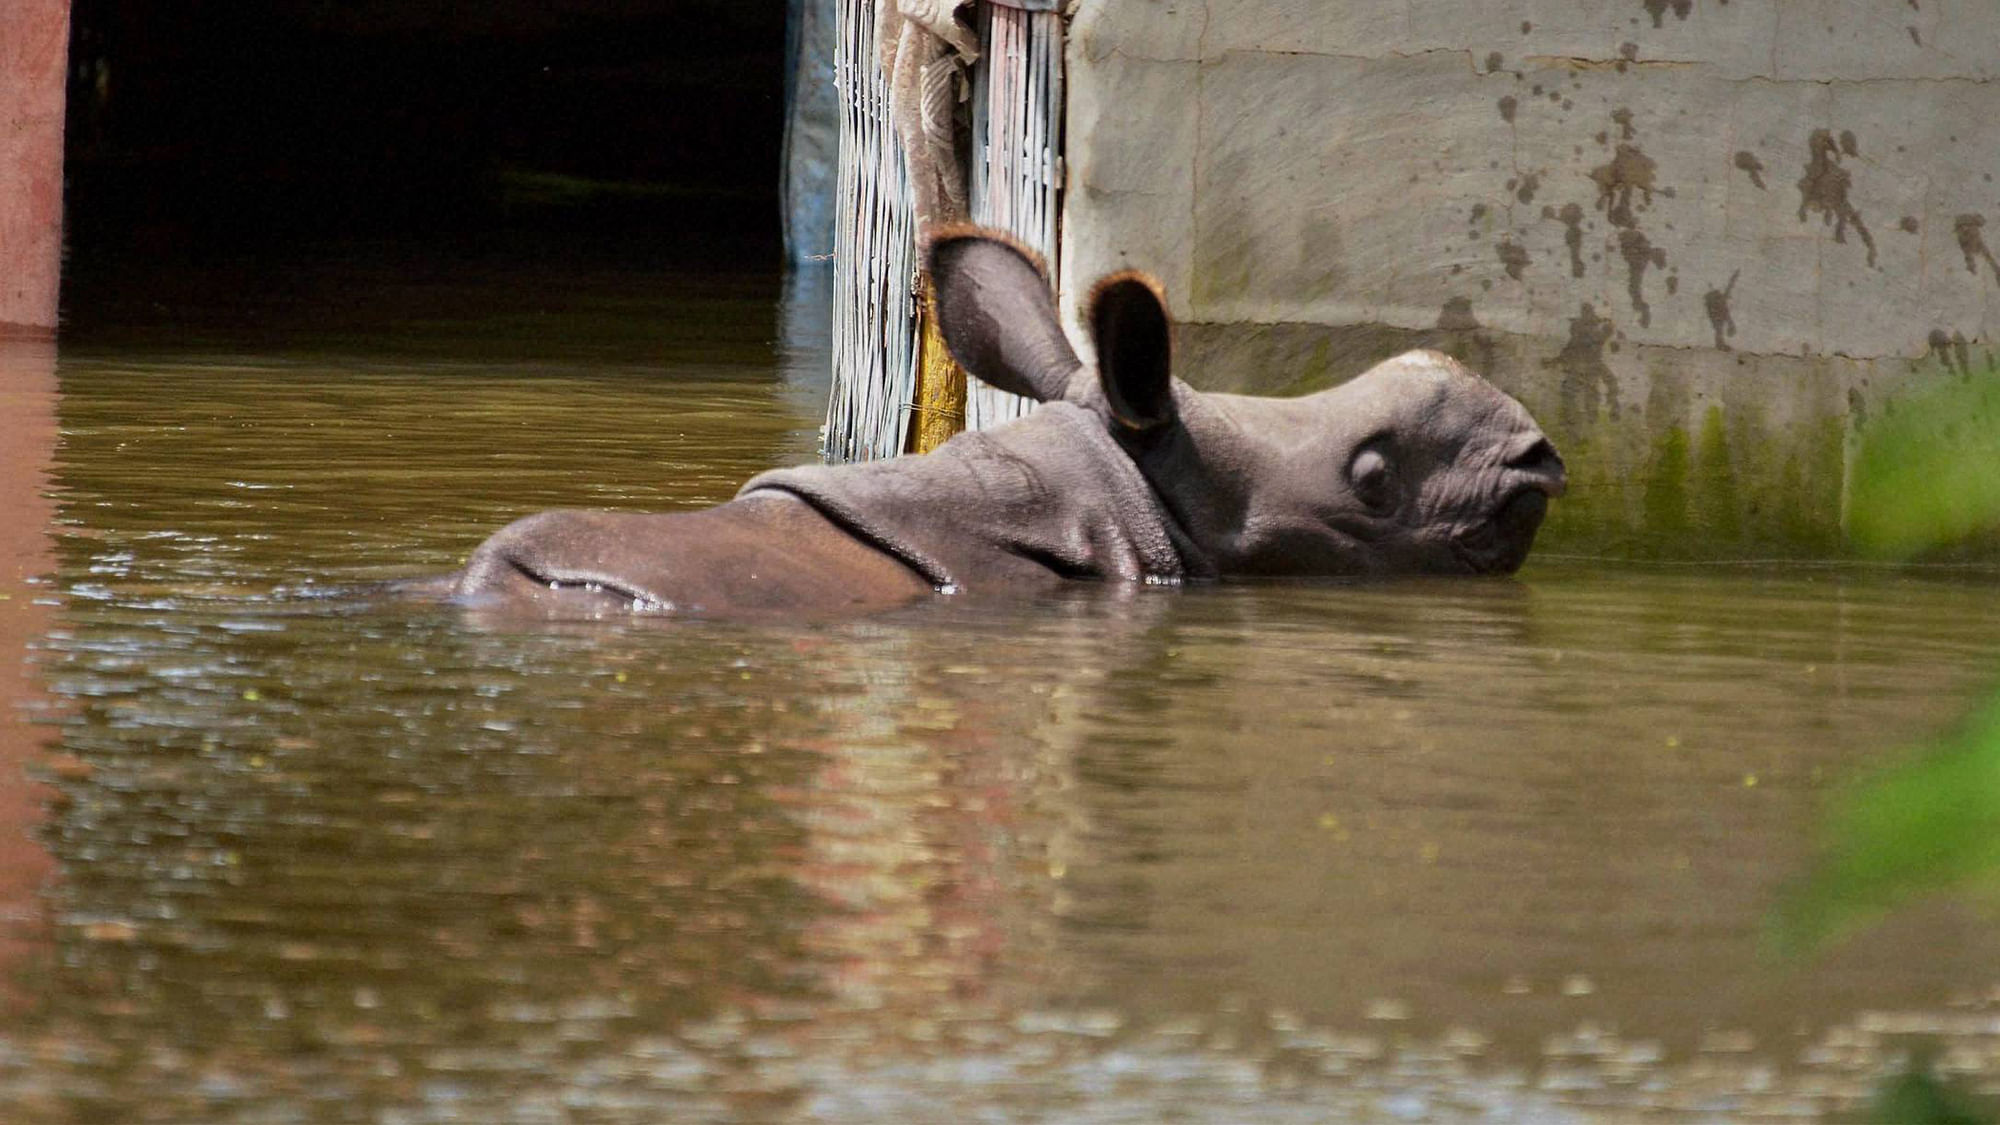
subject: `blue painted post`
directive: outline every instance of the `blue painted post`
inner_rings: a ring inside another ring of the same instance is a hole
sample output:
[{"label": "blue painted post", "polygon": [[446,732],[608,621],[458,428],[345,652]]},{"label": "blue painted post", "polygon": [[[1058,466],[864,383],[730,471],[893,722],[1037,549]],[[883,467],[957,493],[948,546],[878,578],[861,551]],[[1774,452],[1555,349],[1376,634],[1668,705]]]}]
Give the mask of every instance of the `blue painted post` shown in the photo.
[{"label": "blue painted post", "polygon": [[788,259],[800,263],[829,255],[833,251],[840,109],[835,83],[836,4],[831,0],[790,0],[788,12],[787,115],[780,192]]}]

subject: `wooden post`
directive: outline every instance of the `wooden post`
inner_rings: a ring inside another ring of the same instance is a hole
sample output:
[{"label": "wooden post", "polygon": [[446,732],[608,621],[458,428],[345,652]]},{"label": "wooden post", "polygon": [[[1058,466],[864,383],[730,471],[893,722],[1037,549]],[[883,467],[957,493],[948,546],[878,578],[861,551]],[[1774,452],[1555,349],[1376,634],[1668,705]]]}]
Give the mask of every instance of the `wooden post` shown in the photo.
[{"label": "wooden post", "polygon": [[48,335],[56,328],[62,230],[63,138],[70,0],[5,0],[0,3],[0,335]]}]

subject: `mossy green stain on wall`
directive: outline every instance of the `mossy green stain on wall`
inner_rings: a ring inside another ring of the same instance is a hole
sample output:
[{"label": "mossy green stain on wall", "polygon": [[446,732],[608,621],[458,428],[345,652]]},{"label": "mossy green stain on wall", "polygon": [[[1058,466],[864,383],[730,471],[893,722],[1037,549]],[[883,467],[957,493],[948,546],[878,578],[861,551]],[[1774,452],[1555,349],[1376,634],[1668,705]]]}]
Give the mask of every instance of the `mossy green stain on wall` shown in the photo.
[{"label": "mossy green stain on wall", "polygon": [[1845,488],[1847,429],[1841,418],[1823,417],[1814,422],[1805,442],[1789,455],[1782,468],[1771,508],[1776,517],[1780,542],[1794,546],[1802,554],[1822,556],[1838,553],[1842,545],[1842,500]]},{"label": "mossy green stain on wall", "polygon": [[1705,413],[1695,451],[1690,490],[1691,508],[1696,531],[1705,541],[1720,545],[1740,545],[1743,538],[1742,498],[1739,493],[1736,473],[1732,463],[1728,431],[1721,405],[1711,405]]},{"label": "mossy green stain on wall", "polygon": [[1330,340],[1321,340],[1314,348],[1302,367],[1300,374],[1300,385],[1311,387],[1325,386],[1332,381],[1332,346]]},{"label": "mossy green stain on wall", "polygon": [[1678,545],[1689,542],[1690,521],[1688,480],[1690,464],[1688,434],[1681,427],[1671,427],[1656,440],[1644,480],[1642,527],[1640,537],[1642,552],[1649,555],[1673,555]]},{"label": "mossy green stain on wall", "polygon": [[1538,542],[1551,552],[1666,559],[1823,558],[1847,555],[1840,528],[1845,468],[1846,424],[1841,416],[1818,417],[1802,426],[1773,427],[1750,411],[1736,412],[1713,402],[1702,411],[1697,428],[1671,424],[1656,433],[1641,420],[1602,418],[1583,434],[1553,435],[1571,470],[1572,489],[1555,506]]}]

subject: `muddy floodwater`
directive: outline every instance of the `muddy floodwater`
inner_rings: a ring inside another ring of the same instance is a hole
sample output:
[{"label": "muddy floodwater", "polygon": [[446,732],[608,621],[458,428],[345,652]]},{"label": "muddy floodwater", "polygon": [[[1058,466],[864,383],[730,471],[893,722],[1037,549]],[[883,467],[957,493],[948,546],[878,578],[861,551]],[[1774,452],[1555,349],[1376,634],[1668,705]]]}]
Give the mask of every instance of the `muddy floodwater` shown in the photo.
[{"label": "muddy floodwater", "polygon": [[285,319],[159,313],[8,364],[10,466],[43,459],[47,496],[13,549],[46,559],[0,591],[32,664],[9,721],[0,1119],[11,1122],[1153,1122],[1822,1120],[1856,1112],[1919,1049],[1972,1088],[2000,1080],[2000,932],[1952,902],[1925,902],[1804,962],[1765,958],[1759,940],[1776,896],[1804,870],[1828,793],[1946,727],[1990,687],[2000,654],[2000,588],[1990,574],[1801,566],[1654,566],[1540,556],[1514,581],[1075,590],[1026,603],[952,598],[862,621],[782,627],[638,620],[537,624],[379,598],[367,582],[451,568],[490,529],[549,505],[663,509],[722,501],[755,471],[811,458],[826,384],[814,292],[765,277],[568,278],[561,303],[381,271],[375,308],[333,291],[284,292]]}]

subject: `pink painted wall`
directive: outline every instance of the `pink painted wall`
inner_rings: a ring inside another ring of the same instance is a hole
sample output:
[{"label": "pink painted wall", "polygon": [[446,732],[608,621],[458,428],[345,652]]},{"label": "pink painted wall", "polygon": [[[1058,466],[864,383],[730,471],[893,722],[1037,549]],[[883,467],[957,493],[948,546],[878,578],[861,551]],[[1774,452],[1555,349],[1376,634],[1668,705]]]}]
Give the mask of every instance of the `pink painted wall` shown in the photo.
[{"label": "pink painted wall", "polygon": [[0,3],[0,334],[48,333],[56,324],[60,264],[64,103],[70,0],[5,0]]},{"label": "pink painted wall", "polygon": [[22,1001],[13,984],[48,957],[49,942],[41,895],[55,865],[33,837],[50,795],[30,774],[46,767],[48,730],[29,721],[48,710],[48,697],[29,659],[29,646],[51,626],[53,611],[37,599],[43,589],[29,581],[54,569],[48,529],[53,513],[46,478],[55,443],[55,349],[49,337],[56,325],[62,230],[62,162],[69,0],[0,0],[0,513],[0,667],[0,1012],[14,1012]]}]

